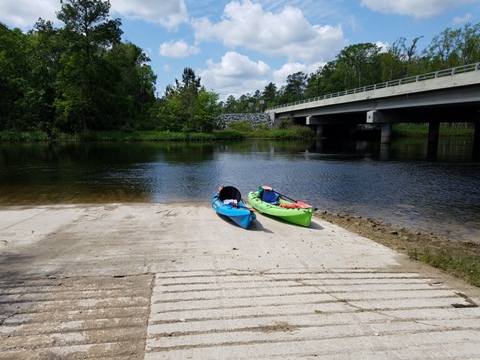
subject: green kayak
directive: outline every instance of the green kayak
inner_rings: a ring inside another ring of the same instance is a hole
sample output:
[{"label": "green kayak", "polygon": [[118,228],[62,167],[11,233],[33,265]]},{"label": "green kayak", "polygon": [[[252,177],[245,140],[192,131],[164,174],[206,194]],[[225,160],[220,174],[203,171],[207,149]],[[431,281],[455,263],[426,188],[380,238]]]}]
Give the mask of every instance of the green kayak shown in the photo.
[{"label": "green kayak", "polygon": [[275,192],[271,187],[263,186],[258,189],[260,190],[250,192],[248,196],[248,202],[254,209],[261,213],[279,218],[285,221],[302,226],[310,226],[312,216],[315,210],[315,208],[305,203],[291,199]]}]

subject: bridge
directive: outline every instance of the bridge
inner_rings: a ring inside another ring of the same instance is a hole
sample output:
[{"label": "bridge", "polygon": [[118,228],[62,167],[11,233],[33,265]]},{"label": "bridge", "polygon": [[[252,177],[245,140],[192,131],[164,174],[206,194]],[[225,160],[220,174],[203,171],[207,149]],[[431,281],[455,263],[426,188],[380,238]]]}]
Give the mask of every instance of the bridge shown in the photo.
[{"label": "bridge", "polygon": [[405,78],[299,101],[266,109],[273,122],[283,118],[294,118],[297,123],[303,123],[315,127],[318,136],[322,136],[325,126],[342,125],[356,129],[358,124],[379,124],[381,128],[381,143],[390,143],[393,125],[399,123],[429,123],[429,142],[438,144],[439,128],[440,123],[467,122],[475,123],[475,144],[480,143],[480,63],[463,66]]}]

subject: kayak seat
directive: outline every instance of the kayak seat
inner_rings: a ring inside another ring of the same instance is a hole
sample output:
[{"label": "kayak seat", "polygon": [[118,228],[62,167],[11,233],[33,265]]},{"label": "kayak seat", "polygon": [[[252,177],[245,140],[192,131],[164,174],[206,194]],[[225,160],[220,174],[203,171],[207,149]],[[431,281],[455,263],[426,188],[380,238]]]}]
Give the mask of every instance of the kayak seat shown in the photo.
[{"label": "kayak seat", "polygon": [[279,202],[278,201],[279,195],[274,191],[268,190],[264,190],[262,193],[262,201],[266,202],[271,204],[278,205]]},{"label": "kayak seat", "polygon": [[220,191],[219,195],[219,199],[222,201],[229,199],[234,199],[238,202],[242,201],[241,200],[241,195],[240,191],[236,188],[232,186],[224,186]]}]

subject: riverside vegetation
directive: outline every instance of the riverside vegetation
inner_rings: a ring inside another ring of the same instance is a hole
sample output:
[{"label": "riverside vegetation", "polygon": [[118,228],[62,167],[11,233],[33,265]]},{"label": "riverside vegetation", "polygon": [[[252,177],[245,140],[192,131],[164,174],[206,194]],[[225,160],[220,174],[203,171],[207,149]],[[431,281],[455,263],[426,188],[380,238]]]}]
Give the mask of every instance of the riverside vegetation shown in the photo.
[{"label": "riverside vegetation", "polygon": [[0,24],[0,132],[45,132],[50,140],[60,137],[91,137],[92,132],[125,132],[129,138],[132,133],[147,131],[155,132],[168,139],[178,138],[173,133],[190,133],[189,139],[198,138],[198,134],[209,134],[220,129],[216,120],[220,114],[261,113],[266,108],[402,78],[480,62],[480,24],[468,23],[457,29],[448,28],[433,38],[427,47],[419,50],[418,43],[422,35],[410,40],[400,37],[385,49],[373,43],[349,44],[333,59],[310,74],[297,72],[288,76],[285,85],[279,86],[271,82],[264,87],[238,97],[231,95],[220,102],[218,93],[203,86],[200,79],[191,68],[185,68],[180,78],[168,85],[160,97],[155,87],[157,76],[149,64],[151,60],[142,48],[122,39],[121,19],[110,17],[110,0],[64,0],[57,15],[59,27],[54,27],[54,22],[40,18],[27,33]]},{"label": "riverside vegetation", "polygon": [[389,224],[385,224],[377,220],[373,219],[356,216],[352,216],[345,214],[333,214],[325,212],[320,212],[315,215],[324,220],[328,221],[379,243],[409,256],[410,259],[422,262],[462,279],[468,283],[475,286],[480,287],[480,242],[464,241],[459,241],[455,239],[450,239],[430,233],[423,233],[409,229],[403,228],[396,228]]}]

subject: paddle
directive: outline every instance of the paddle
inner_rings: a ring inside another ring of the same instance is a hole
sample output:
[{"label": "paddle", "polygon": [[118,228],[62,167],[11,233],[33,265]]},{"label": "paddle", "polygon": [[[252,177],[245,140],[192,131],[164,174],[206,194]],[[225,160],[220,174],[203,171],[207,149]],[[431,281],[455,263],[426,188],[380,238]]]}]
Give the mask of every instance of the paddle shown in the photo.
[{"label": "paddle", "polygon": [[280,197],[284,198],[293,202],[302,208],[313,208],[316,210],[318,210],[319,209],[301,201],[296,200],[280,193],[272,188],[272,187],[264,185],[262,185],[261,188],[265,190],[275,191]]}]

